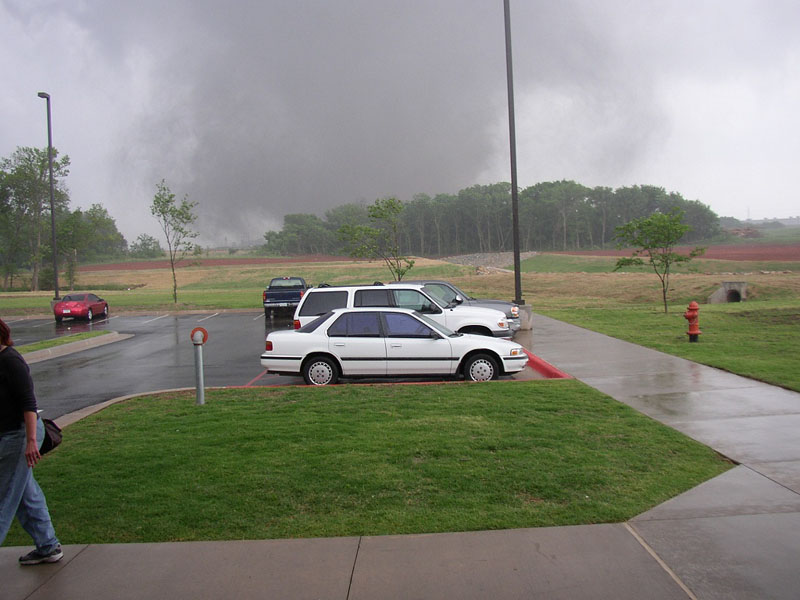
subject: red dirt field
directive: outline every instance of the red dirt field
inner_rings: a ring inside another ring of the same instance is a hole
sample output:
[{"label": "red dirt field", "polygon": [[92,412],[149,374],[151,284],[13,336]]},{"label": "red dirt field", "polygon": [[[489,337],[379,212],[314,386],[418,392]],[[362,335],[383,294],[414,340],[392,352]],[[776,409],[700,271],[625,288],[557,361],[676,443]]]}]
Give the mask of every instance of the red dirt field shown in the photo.
[{"label": "red dirt field", "polygon": [[[721,245],[708,247],[702,258],[741,261],[800,261],[800,244],[773,245],[749,244],[743,245]],[[177,262],[176,267],[203,266],[254,265],[267,265],[321,262],[339,262],[354,261],[351,257],[320,255],[305,255],[279,258],[187,258]],[[131,270],[167,269],[171,266],[168,260],[136,262],[138,261],[78,266],[78,271]],[[549,252],[549,253],[585,256],[630,256],[631,250],[590,250],[586,251]],[[692,247],[678,247],[677,252],[688,255]]]},{"label": "red dirt field", "polygon": [[[257,265],[291,264],[296,263],[354,261],[350,257],[315,255],[308,255],[279,258],[187,258],[176,263],[176,267],[203,266],[217,266],[246,265],[250,264]],[[90,265],[83,265],[78,267],[78,271],[128,270],[168,269],[171,265],[167,259],[158,261],[138,261]]]},{"label": "red dirt field", "polygon": [[[770,245],[763,245],[759,244],[743,245],[727,245],[709,246],[702,258],[739,261],[800,261],[800,244]],[[582,251],[551,252],[557,254],[592,256],[631,256],[631,250],[589,250]],[[675,250],[681,254],[688,255],[692,247],[679,247]]]}]

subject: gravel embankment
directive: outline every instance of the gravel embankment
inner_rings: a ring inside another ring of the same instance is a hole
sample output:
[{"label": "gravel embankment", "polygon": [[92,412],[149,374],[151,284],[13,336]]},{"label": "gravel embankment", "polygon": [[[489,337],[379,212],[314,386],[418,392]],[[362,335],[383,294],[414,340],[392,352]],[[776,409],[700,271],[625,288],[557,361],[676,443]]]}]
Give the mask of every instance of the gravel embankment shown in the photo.
[{"label": "gravel embankment", "polygon": [[[503,252],[499,253],[482,253],[445,257],[440,260],[462,265],[469,265],[477,267],[482,267],[494,269],[506,269],[514,263],[513,252]],[[525,252],[520,254],[521,260],[535,256],[537,252]]]}]

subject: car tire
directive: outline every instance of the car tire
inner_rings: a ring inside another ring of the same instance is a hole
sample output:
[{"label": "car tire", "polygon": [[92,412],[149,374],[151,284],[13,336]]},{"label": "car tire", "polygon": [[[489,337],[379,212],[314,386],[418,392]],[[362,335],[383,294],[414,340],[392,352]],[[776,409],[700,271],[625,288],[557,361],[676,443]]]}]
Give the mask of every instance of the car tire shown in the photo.
[{"label": "car tire", "polygon": [[93,318],[93,313],[91,309],[88,309],[87,314],[87,321],[91,321]]},{"label": "car tire", "polygon": [[109,310],[107,305],[105,305],[103,311],[103,317],[106,318],[108,317]]},{"label": "car tire", "polygon": [[464,375],[467,380],[476,382],[493,380],[498,378],[499,374],[499,369],[496,360],[487,354],[476,354],[467,359],[464,366]]},{"label": "car tire", "polygon": [[338,368],[334,361],[329,358],[322,356],[309,358],[302,367],[302,374],[305,382],[309,385],[331,385],[337,383],[339,377]]},{"label": "car tire", "polygon": [[63,319],[63,317],[57,316],[55,318],[55,322],[57,323],[61,323]]}]

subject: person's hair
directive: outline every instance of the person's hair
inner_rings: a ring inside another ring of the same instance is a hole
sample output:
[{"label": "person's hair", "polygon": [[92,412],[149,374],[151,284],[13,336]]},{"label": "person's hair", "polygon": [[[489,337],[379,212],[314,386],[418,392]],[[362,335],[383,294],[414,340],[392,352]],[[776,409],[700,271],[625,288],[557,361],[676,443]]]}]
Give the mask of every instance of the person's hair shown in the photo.
[{"label": "person's hair", "polygon": [[13,342],[11,338],[10,328],[8,326],[1,318],[0,321],[0,345],[9,346],[13,346]]}]

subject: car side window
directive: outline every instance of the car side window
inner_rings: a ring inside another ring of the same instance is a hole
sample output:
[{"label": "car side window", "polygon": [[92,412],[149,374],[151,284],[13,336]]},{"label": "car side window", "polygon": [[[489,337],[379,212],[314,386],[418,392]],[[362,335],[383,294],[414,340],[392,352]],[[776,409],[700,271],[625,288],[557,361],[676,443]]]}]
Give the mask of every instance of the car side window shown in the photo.
[{"label": "car side window", "polygon": [[400,337],[405,338],[426,338],[431,337],[433,330],[425,324],[411,316],[407,314],[399,313],[392,313],[386,312],[384,316],[387,337],[396,338]]},{"label": "car side window", "polygon": [[305,302],[302,305],[299,316],[315,316],[327,313],[336,308],[343,308],[347,306],[347,291],[321,291],[319,292],[310,292],[306,294]]},{"label": "car side window", "polygon": [[381,337],[381,332],[378,313],[368,312],[356,312],[342,315],[328,328],[328,335],[331,337]]},{"label": "car side window", "polygon": [[359,290],[355,292],[354,301],[354,306],[359,307],[384,307],[391,306],[388,289],[368,289],[366,290]]},{"label": "car side window", "polygon": [[433,302],[428,298],[416,290],[394,290],[393,293],[394,294],[395,306],[408,309],[415,310],[425,313],[438,312]]},{"label": "car side window", "polygon": [[96,302],[100,299],[98,297],[93,294],[89,294],[87,298],[89,302]]}]

